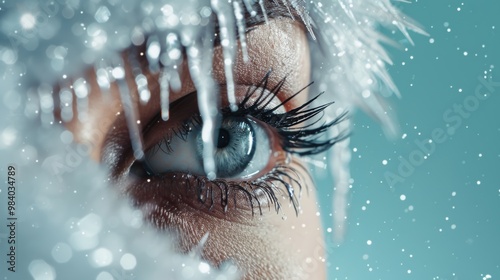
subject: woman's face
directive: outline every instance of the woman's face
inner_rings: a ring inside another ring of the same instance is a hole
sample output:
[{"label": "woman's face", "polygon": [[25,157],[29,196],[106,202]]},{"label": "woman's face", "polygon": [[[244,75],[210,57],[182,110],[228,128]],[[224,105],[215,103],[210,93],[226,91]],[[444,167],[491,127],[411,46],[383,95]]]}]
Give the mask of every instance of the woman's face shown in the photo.
[{"label": "woman's face", "polygon": [[[268,109],[276,107],[310,83],[310,59],[306,32],[300,22],[283,17],[275,17],[267,24],[256,25],[247,34],[249,61],[244,63],[240,47],[233,67],[236,87],[236,98],[240,107],[236,113],[227,109],[226,82],[222,47],[218,46],[214,50],[212,76],[220,88],[221,128],[217,137],[217,153],[214,159],[219,162],[217,179],[211,182],[203,176],[203,166],[200,156],[198,106],[194,84],[190,77],[187,63],[182,63],[179,72],[183,87],[170,93],[170,117],[168,121],[161,120],[159,74],[149,72],[143,49],[138,49],[143,72],[147,76],[152,96],[147,104],[140,103],[137,91],[132,90],[131,94],[138,111],[138,121],[144,143],[145,157],[141,162],[133,157],[127,125],[118,87],[113,83],[108,97],[100,91],[93,71],[89,71],[86,78],[91,87],[87,122],[80,122],[76,116],[66,124],[79,142],[93,142],[92,157],[108,166],[116,190],[131,198],[135,206],[143,210],[147,219],[158,229],[175,233],[178,238],[177,247],[179,251],[190,252],[208,234],[201,256],[216,266],[228,259],[236,263],[247,279],[325,279],[322,234],[315,191],[302,159],[285,150],[283,131],[255,116],[262,108],[253,109],[251,117],[247,114],[252,104],[259,104]],[[303,92],[292,98],[277,109],[274,113],[290,112],[308,101],[307,87]],[[135,89],[132,67],[126,64],[126,77],[130,89]],[[271,101],[259,103],[259,95]],[[301,121],[292,127],[305,126]]]}]

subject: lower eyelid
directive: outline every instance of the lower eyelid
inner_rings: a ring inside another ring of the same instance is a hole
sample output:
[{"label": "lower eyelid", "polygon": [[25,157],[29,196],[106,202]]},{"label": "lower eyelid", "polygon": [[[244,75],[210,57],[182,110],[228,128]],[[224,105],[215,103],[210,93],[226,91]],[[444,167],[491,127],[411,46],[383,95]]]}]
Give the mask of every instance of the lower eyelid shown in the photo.
[{"label": "lower eyelid", "polygon": [[[225,220],[246,223],[249,216],[263,215],[267,212],[278,212],[283,203],[290,201],[297,210],[300,196],[303,188],[307,188],[310,177],[305,168],[298,160],[293,160],[287,165],[283,162],[278,163],[275,168],[259,179],[254,181],[232,181],[220,179],[210,181],[203,177],[177,172],[145,178],[138,178],[128,186],[128,192],[132,197],[136,206],[149,209],[148,212],[155,212],[160,211],[173,214],[179,211],[185,211],[189,209]],[[290,195],[289,191],[293,191],[294,195]],[[151,221],[156,224],[161,221]],[[154,216],[154,213],[149,214]]]}]

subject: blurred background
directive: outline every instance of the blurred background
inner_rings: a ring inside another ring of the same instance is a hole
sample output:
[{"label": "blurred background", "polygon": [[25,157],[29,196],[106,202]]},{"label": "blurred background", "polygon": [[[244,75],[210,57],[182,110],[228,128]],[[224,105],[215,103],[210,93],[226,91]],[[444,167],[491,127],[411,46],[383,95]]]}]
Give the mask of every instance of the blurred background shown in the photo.
[{"label": "blurred background", "polygon": [[351,169],[353,181],[350,196],[346,234],[342,243],[334,245],[330,213],[331,191],[327,183],[319,184],[326,195],[322,197],[322,216],[326,224],[325,233],[329,242],[328,253],[329,279],[500,279],[500,107],[500,0],[463,0],[459,1],[415,1],[411,4],[399,3],[398,7],[421,24],[430,37],[412,34],[415,46],[396,33],[401,48],[388,47],[394,64],[388,68],[403,97],[391,97],[389,101],[399,120],[400,134],[394,139],[387,139],[379,125],[360,112],[354,116],[355,127],[351,141],[352,155]]}]

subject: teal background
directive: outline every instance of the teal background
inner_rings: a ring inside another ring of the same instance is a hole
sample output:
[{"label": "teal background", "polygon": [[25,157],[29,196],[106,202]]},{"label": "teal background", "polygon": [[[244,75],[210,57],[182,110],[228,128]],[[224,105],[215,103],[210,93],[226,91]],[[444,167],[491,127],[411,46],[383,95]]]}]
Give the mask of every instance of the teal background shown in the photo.
[{"label": "teal background", "polygon": [[[500,35],[500,1],[491,0],[434,1],[428,0],[397,4],[405,13],[419,22],[430,36],[411,34],[415,42],[413,47],[400,33],[395,33],[402,49],[388,47],[394,65],[388,68],[402,94],[402,99],[388,98],[399,119],[400,133],[396,139],[387,139],[379,125],[358,111],[353,120],[355,125],[350,148],[355,149],[351,164],[353,187],[349,197],[347,232],[340,246],[328,241],[329,279],[500,279],[500,86],[496,86],[487,100],[479,102],[478,108],[469,112],[466,118],[453,112],[454,122],[447,122],[443,115],[455,105],[470,100],[480,82],[478,77],[491,76],[494,82],[500,82]],[[397,176],[401,157],[407,159],[419,149],[415,141],[424,142],[432,137],[433,130],[441,128],[446,132],[449,126],[455,126],[456,130],[441,143],[434,142],[435,148],[421,164],[414,165],[413,173],[392,184],[387,183],[386,176],[390,171]],[[331,195],[330,184],[325,182],[319,184],[322,192],[327,194],[322,197],[323,219],[327,227],[331,227]],[[332,234],[325,230],[326,240],[333,240]],[[489,92],[483,87],[482,92]]]}]

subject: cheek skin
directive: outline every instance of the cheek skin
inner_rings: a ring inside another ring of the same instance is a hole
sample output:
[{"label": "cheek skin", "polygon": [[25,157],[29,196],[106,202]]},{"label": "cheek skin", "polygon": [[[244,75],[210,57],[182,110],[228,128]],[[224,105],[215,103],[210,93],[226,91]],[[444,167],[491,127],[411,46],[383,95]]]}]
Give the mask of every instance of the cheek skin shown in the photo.
[{"label": "cheek skin", "polygon": [[[244,279],[326,279],[324,263],[319,259],[324,259],[324,247],[321,226],[317,211],[315,188],[311,181],[303,182],[304,191],[300,200],[301,212],[297,217],[287,198],[279,198],[282,208],[279,213],[263,209],[263,215],[249,216],[247,223],[236,223],[214,217],[188,207],[177,214],[168,216],[170,226],[180,234],[179,245],[181,251],[188,251],[199,242],[205,233],[210,233],[202,255],[215,266],[228,259],[233,261],[244,273]],[[248,34],[247,39],[250,60],[245,64],[239,50],[234,72],[236,84],[250,86],[261,80],[266,72],[273,68],[269,86],[276,85],[284,76],[288,77],[282,91],[294,94],[309,83],[310,75],[309,49],[306,36],[297,23],[288,19],[272,20],[271,25],[263,25]],[[89,121],[82,124],[75,120],[66,125],[73,133],[77,141],[95,143],[91,156],[98,162],[101,158],[101,153],[106,134],[113,130],[112,125],[122,108],[116,83],[112,86],[109,100],[102,99],[93,74],[89,71],[87,78],[91,86],[89,110]],[[173,92],[170,97],[170,103],[195,90],[185,64],[181,71],[183,87],[179,92]],[[154,94],[147,106],[139,106],[141,118],[143,124],[159,111],[159,94]],[[213,78],[223,85],[225,80],[222,51],[219,47],[214,52]],[[148,75],[153,94],[158,92],[157,75]],[[307,99],[306,92],[297,96],[288,107],[304,103]],[[134,88],[133,79],[127,70],[129,84]],[[132,92],[132,98],[137,101],[137,92]],[[304,173],[301,178],[309,178]]]}]

